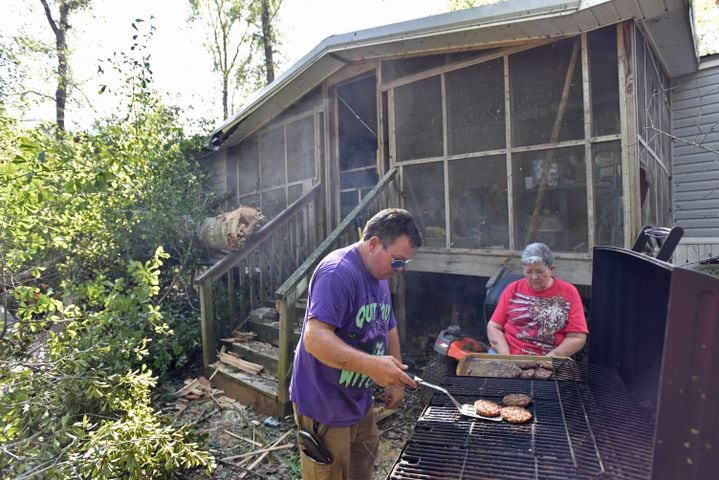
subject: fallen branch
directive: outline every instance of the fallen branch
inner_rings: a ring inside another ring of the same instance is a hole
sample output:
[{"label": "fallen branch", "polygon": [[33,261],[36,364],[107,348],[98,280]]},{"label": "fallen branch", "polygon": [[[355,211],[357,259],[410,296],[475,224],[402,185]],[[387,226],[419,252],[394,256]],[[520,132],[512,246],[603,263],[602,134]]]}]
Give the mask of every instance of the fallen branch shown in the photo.
[{"label": "fallen branch", "polygon": [[264,447],[264,444],[255,441],[246,437],[238,435],[234,433],[227,430],[224,430],[224,434],[225,433],[236,439],[245,441],[253,445],[253,446],[260,447],[260,448]]},{"label": "fallen branch", "polygon": [[294,447],[294,443],[287,443],[281,445],[273,446],[260,449],[245,453],[222,458],[222,460],[234,460],[241,459],[249,457],[260,454],[263,459],[265,455],[275,451],[280,450],[286,449]]}]

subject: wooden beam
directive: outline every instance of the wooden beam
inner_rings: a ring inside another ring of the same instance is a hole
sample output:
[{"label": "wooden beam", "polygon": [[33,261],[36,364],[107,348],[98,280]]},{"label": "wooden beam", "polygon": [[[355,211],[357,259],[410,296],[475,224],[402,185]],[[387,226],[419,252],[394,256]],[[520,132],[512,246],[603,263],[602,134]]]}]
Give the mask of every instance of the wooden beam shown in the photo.
[{"label": "wooden beam", "polygon": [[214,307],[212,293],[212,283],[201,283],[199,289],[200,295],[201,317],[201,331],[203,351],[203,365],[206,374],[210,364],[214,362],[216,358],[215,353],[216,348],[215,339]]}]

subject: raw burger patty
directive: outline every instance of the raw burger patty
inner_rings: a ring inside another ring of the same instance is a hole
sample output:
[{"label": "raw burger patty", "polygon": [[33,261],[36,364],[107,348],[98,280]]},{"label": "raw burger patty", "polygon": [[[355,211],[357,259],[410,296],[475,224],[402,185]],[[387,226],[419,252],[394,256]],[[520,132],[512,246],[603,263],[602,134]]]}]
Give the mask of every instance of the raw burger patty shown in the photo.
[{"label": "raw burger patty", "polygon": [[532,418],[531,412],[525,408],[517,406],[506,406],[501,409],[501,415],[502,419],[510,423],[516,424],[529,422]]},{"label": "raw burger patty", "polygon": [[532,403],[532,398],[528,395],[524,394],[508,394],[503,397],[502,402],[506,406],[514,406],[525,407]]},{"label": "raw burger patty", "polygon": [[474,404],[475,410],[478,415],[489,417],[495,417],[499,416],[502,409],[501,406],[489,400],[479,399]]}]

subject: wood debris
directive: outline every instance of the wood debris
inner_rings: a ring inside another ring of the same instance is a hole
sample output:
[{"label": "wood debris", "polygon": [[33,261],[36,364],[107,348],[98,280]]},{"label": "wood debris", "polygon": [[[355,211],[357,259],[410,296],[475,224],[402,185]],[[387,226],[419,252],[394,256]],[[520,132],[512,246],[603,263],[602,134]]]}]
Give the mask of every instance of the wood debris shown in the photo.
[{"label": "wood debris", "polygon": [[176,402],[178,409],[184,409],[192,401],[205,401],[213,399],[214,395],[224,393],[222,390],[213,388],[209,380],[208,380],[203,376],[196,378],[191,378],[185,379],[185,385],[176,392],[175,395],[178,399]]},{"label": "wood debris", "polygon": [[221,339],[222,341],[230,343],[241,343],[248,342],[252,340],[257,336],[256,332],[247,331],[243,331],[236,329],[232,332],[231,337]]},{"label": "wood debris", "polygon": [[259,374],[264,368],[264,366],[259,364],[247,361],[240,358],[234,354],[226,352],[224,352],[224,347],[219,354],[219,361],[236,369],[255,375]]}]

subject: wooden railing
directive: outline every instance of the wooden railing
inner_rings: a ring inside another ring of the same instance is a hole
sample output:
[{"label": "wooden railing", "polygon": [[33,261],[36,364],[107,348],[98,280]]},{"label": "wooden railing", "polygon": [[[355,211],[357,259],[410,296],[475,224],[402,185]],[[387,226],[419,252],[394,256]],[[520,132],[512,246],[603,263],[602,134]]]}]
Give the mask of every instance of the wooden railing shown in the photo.
[{"label": "wooden railing", "polygon": [[295,346],[291,339],[294,327],[298,324],[295,307],[296,303],[307,290],[312,273],[319,262],[331,251],[358,241],[361,228],[370,217],[380,210],[389,206],[391,195],[390,187],[397,170],[392,168],[365,197],[361,203],[354,208],[302,264],[276,291],[276,304],[280,312],[279,353],[278,366],[277,415],[281,417],[289,412],[289,385],[292,367],[292,358]]},{"label": "wooden railing", "polygon": [[253,309],[273,304],[276,290],[311,254],[323,236],[318,205],[320,186],[319,184],[253,234],[239,251],[230,253],[195,279],[195,285],[199,288],[201,307],[203,361],[205,369],[215,360],[219,338],[228,336],[237,325],[244,321]]}]

